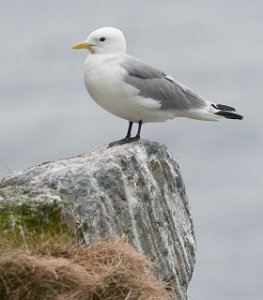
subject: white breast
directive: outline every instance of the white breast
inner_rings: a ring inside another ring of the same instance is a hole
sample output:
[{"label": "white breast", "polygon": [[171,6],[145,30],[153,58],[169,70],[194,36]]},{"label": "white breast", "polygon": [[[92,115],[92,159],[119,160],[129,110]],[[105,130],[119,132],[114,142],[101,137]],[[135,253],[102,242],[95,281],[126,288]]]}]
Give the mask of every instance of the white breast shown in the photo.
[{"label": "white breast", "polygon": [[147,99],[138,95],[139,91],[134,87],[126,83],[123,79],[125,75],[125,70],[119,66],[122,58],[103,55],[89,55],[85,62],[84,77],[86,87],[90,95],[96,103],[106,110],[119,117],[130,121],[137,122],[141,120],[144,122],[153,122],[164,121],[175,116],[169,112],[160,110],[160,104],[158,101],[148,98]]}]

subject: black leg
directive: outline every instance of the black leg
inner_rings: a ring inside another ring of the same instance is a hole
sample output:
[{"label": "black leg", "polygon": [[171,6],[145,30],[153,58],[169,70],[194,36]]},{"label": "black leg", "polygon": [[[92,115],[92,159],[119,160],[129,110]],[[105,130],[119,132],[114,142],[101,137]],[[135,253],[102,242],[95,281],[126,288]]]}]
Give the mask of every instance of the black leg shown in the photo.
[{"label": "black leg", "polygon": [[139,139],[140,139],[140,135],[141,129],[143,122],[140,120],[138,124],[138,129],[137,133],[135,137]]},{"label": "black leg", "polygon": [[133,124],[133,122],[129,121],[129,125],[127,135],[126,134],[126,139],[130,138],[131,137],[131,133]]},{"label": "black leg", "polygon": [[132,142],[137,141],[140,139],[140,134],[143,121],[142,123],[141,119],[138,123],[138,129],[137,133],[135,137],[131,137],[131,133],[133,124],[133,122],[129,121],[129,125],[127,134],[125,138],[111,143],[107,146],[110,147],[117,145],[121,145],[123,144]]}]

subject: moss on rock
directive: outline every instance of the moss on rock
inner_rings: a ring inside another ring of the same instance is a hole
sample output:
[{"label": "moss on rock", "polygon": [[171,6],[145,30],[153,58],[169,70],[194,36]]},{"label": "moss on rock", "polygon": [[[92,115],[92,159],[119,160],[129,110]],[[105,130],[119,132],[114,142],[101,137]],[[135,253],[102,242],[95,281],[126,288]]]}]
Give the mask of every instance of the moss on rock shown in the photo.
[{"label": "moss on rock", "polygon": [[37,250],[40,246],[44,252],[48,249],[53,251],[71,244],[74,238],[66,225],[61,221],[61,207],[57,201],[47,199],[46,201],[38,202],[31,200],[14,205],[3,202],[0,203],[0,249],[3,250],[15,248],[24,248],[30,250]]}]

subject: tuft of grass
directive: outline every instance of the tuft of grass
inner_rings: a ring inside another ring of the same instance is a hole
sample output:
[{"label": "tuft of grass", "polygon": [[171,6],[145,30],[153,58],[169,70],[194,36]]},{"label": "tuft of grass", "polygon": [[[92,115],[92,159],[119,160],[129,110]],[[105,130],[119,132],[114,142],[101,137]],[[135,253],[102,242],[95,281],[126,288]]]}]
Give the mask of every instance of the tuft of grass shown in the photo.
[{"label": "tuft of grass", "polygon": [[25,300],[37,299],[54,300],[62,299],[73,300],[160,300],[176,299],[166,291],[166,286],[157,280],[153,274],[153,265],[145,256],[139,253],[130,245],[125,240],[115,237],[106,237],[102,239],[96,240],[88,246],[80,245],[76,245],[70,248],[59,256],[34,254],[34,255],[28,251],[17,250],[0,254],[0,299]]}]

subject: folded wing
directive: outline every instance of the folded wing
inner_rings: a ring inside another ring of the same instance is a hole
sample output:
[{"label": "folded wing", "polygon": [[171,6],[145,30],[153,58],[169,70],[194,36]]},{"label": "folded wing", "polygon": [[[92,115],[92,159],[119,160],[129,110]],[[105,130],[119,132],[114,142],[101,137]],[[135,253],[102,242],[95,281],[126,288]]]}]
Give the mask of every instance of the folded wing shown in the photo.
[{"label": "folded wing", "polygon": [[153,99],[161,103],[161,109],[166,110],[192,110],[204,107],[208,105],[208,102],[188,88],[182,85],[175,81],[172,77],[168,76],[163,72],[131,56],[127,55],[124,61],[121,66],[126,70],[124,78],[125,82],[129,84],[138,89],[138,94],[144,97]]}]

